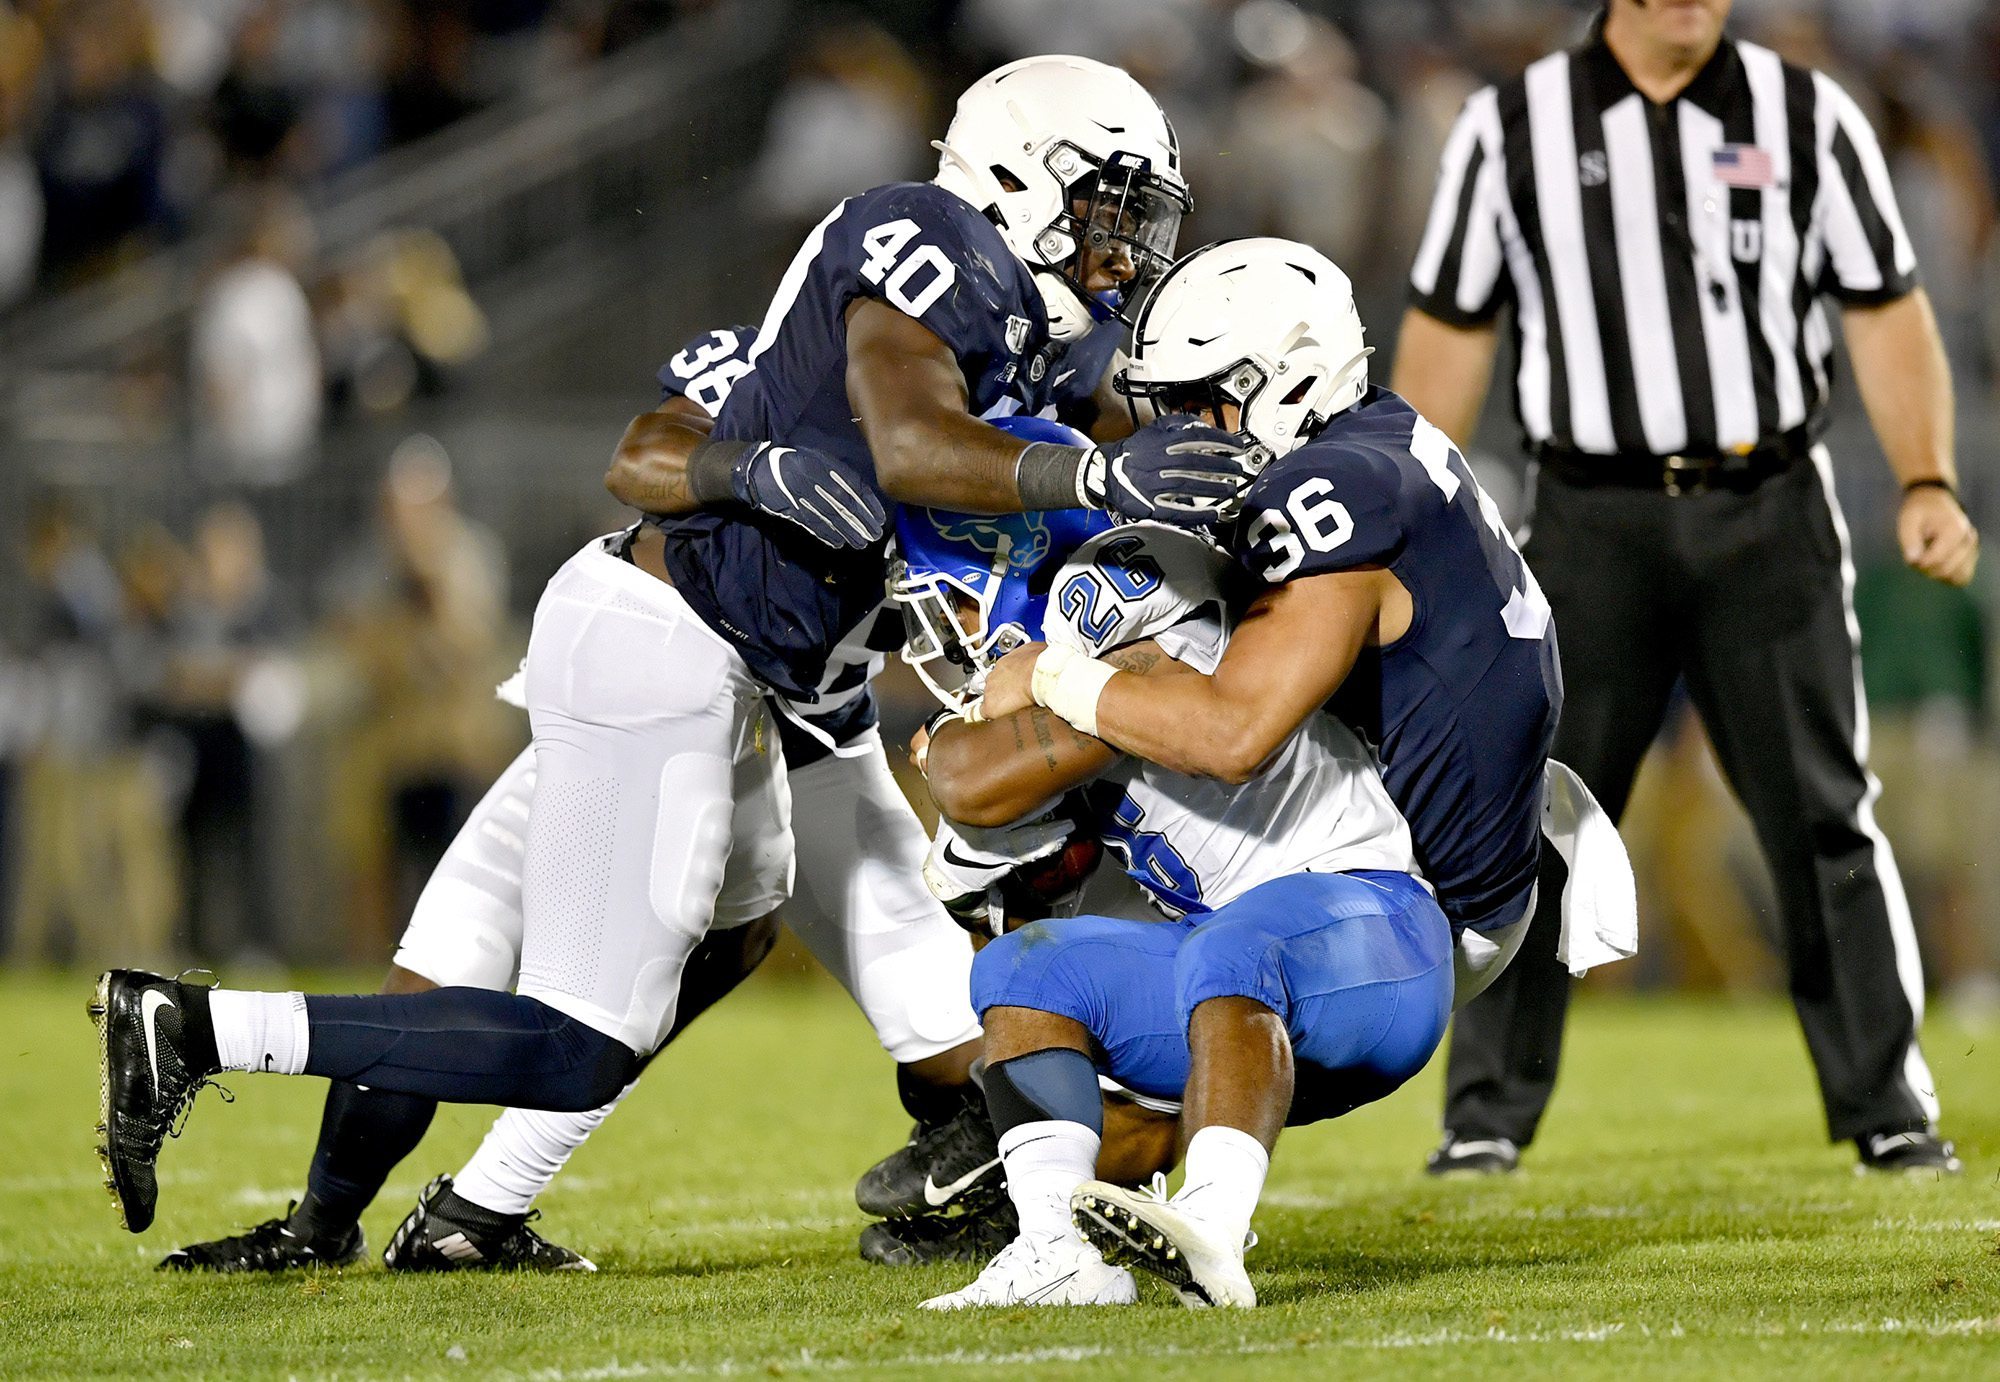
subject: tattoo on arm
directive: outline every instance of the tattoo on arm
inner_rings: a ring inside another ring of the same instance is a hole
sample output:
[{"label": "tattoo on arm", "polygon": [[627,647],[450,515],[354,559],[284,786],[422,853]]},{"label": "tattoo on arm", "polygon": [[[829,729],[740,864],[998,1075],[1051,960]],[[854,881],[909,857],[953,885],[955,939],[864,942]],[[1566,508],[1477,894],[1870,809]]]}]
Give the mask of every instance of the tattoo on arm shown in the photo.
[{"label": "tattoo on arm", "polygon": [[1102,655],[1102,660],[1123,671],[1145,676],[1167,658],[1163,651],[1149,640],[1145,642],[1114,649]]},{"label": "tattoo on arm", "polygon": [[1046,766],[1052,772],[1058,771],[1059,761],[1054,750],[1055,740],[1052,723],[1056,719],[1044,707],[1032,707],[1031,716],[1037,745],[1041,748]]}]

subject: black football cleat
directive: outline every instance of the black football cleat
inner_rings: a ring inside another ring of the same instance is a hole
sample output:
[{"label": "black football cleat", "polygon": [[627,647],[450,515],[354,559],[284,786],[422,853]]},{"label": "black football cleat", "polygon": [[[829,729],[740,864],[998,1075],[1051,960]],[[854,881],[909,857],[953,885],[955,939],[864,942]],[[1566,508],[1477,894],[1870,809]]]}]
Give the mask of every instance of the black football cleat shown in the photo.
[{"label": "black football cleat", "polygon": [[[206,1033],[206,994],[196,987],[144,971],[114,970],[103,973],[88,1009],[97,1027],[100,1044],[100,1109],[98,1153],[123,1226],[133,1233],[143,1232],[154,1220],[157,1198],[156,1164],[164,1138],[179,1133],[177,1122],[217,1068],[213,1063],[213,1040]],[[197,1046],[206,1046],[205,1055],[192,1054]]]},{"label": "black football cleat", "polygon": [[390,1271],[433,1272],[464,1270],[513,1270],[547,1272],[596,1272],[595,1264],[579,1253],[547,1241],[529,1226],[539,1215],[539,1210],[523,1215],[499,1215],[455,1195],[451,1176],[441,1174],[430,1183],[417,1205],[396,1230],[383,1254],[383,1263]]},{"label": "black football cleat", "polygon": [[1014,1239],[1020,1227],[1014,1208],[1003,1196],[996,1196],[986,1210],[946,1214],[933,1213],[885,1219],[868,1225],[859,1236],[859,1253],[864,1260],[884,1266],[922,1266],[940,1263],[985,1263]]},{"label": "black football cleat", "polygon": [[1504,1137],[1473,1138],[1447,1132],[1441,1145],[1426,1156],[1426,1171],[1433,1176],[1502,1175],[1514,1173],[1519,1169],[1520,1150],[1516,1143]]},{"label": "black football cleat", "polygon": [[1002,1172],[996,1134],[984,1105],[966,1108],[948,1121],[930,1128],[916,1126],[908,1143],[866,1171],[856,1185],[856,1201],[863,1212],[879,1218],[931,1214],[1001,1185]]},{"label": "black football cleat", "polygon": [[358,1262],[365,1250],[365,1238],[359,1224],[350,1226],[345,1234],[332,1239],[313,1239],[293,1231],[289,1215],[267,1220],[238,1235],[192,1244],[172,1252],[158,1264],[158,1270],[181,1271],[275,1273],[294,1269],[339,1268]]},{"label": "black football cleat", "polygon": [[1962,1163],[1956,1156],[1953,1144],[1929,1129],[1865,1135],[1855,1140],[1860,1157],[1855,1172],[1862,1174],[1871,1172],[1920,1176],[1956,1175],[1962,1171]]}]

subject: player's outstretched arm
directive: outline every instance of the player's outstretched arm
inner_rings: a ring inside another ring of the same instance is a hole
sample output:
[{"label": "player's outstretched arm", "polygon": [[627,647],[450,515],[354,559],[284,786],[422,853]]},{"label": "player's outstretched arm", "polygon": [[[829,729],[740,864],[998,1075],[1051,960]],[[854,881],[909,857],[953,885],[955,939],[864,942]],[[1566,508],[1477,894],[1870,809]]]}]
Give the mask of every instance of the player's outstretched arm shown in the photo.
[{"label": "player's outstretched arm", "polygon": [[926,326],[879,299],[863,297],[849,307],[847,393],[874,460],[878,484],[897,501],[983,514],[1018,512],[1025,508],[1075,507],[1078,502],[1074,478],[1064,494],[1030,496],[1026,505],[1015,477],[1024,442],[970,415],[966,385],[954,352]]},{"label": "player's outstretched arm", "polygon": [[701,406],[682,395],[668,398],[657,408],[633,419],[618,444],[605,479],[606,488],[618,502],[645,513],[665,516],[689,513],[701,507],[690,486],[688,470],[689,456],[712,431],[713,419]]},{"label": "player's outstretched arm", "polygon": [[1153,428],[1097,448],[1028,443],[970,415],[967,390],[956,356],[932,330],[879,299],[863,297],[848,308],[847,394],[872,455],[880,488],[900,502],[985,514],[1082,507],[1103,508],[1131,519],[1153,519],[1190,527],[1212,526],[1246,489],[1256,472],[1240,439],[1181,417],[1170,430]]},{"label": "player's outstretched arm", "polygon": [[632,421],[617,449],[604,483],[617,500],[650,515],[676,515],[715,505],[736,503],[788,521],[831,548],[862,548],[880,541],[887,531],[887,513],[859,470],[833,456],[800,448],[753,442],[713,440],[710,416],[689,398],[675,397]]},{"label": "player's outstretched arm", "polygon": [[1261,594],[1239,623],[1213,676],[1194,674],[1144,681],[1118,670],[1107,677],[1101,663],[1066,650],[1044,650],[1030,671],[1032,697],[1078,728],[1125,752],[1180,772],[1236,783],[1247,782],[1342,683],[1365,645],[1391,641],[1407,627],[1406,597],[1392,573],[1380,568],[1359,568],[1295,580]]}]

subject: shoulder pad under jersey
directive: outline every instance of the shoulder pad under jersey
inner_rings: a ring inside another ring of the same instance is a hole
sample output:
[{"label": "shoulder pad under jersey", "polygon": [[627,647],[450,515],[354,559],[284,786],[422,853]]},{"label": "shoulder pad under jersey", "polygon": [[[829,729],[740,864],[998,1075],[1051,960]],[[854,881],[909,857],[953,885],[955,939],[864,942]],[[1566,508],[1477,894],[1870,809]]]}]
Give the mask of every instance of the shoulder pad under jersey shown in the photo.
[{"label": "shoulder pad under jersey", "polygon": [[691,338],[680,352],[671,357],[658,372],[662,403],[675,396],[685,396],[713,417],[719,414],[734,384],[752,369],[749,358],[756,341],[756,328],[741,325],[710,330]]},{"label": "shoulder pad under jersey", "polygon": [[1166,639],[1170,655],[1210,672],[1226,638],[1227,624],[1221,582],[1229,564],[1227,556],[1198,536],[1154,522],[1122,525],[1087,541],[1066,563],[1053,583],[1044,628],[1047,641],[1096,656],[1122,645],[1149,637]]},{"label": "shoulder pad under jersey", "polygon": [[1247,492],[1234,546],[1239,561],[1250,572],[1270,584],[1370,564],[1390,564],[1402,550],[1407,534],[1401,496],[1403,474],[1395,453],[1408,454],[1408,427],[1390,442],[1375,434],[1379,429],[1350,438],[1336,431],[1343,420],[1338,418],[1328,433],[1268,465]]}]

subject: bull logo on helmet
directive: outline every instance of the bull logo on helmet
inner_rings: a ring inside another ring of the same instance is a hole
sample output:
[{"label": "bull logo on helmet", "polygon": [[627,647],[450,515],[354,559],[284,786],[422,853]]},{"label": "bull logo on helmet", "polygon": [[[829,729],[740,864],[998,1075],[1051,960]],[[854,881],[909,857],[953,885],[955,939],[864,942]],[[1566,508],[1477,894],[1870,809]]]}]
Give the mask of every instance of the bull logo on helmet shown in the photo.
[{"label": "bull logo on helmet", "polygon": [[1052,543],[1051,533],[1039,514],[1021,514],[1001,517],[961,516],[937,523],[937,531],[947,541],[968,544],[983,552],[999,557],[1003,541],[1006,545],[1006,558],[1009,569],[1023,570],[1035,568],[1049,555]]}]

